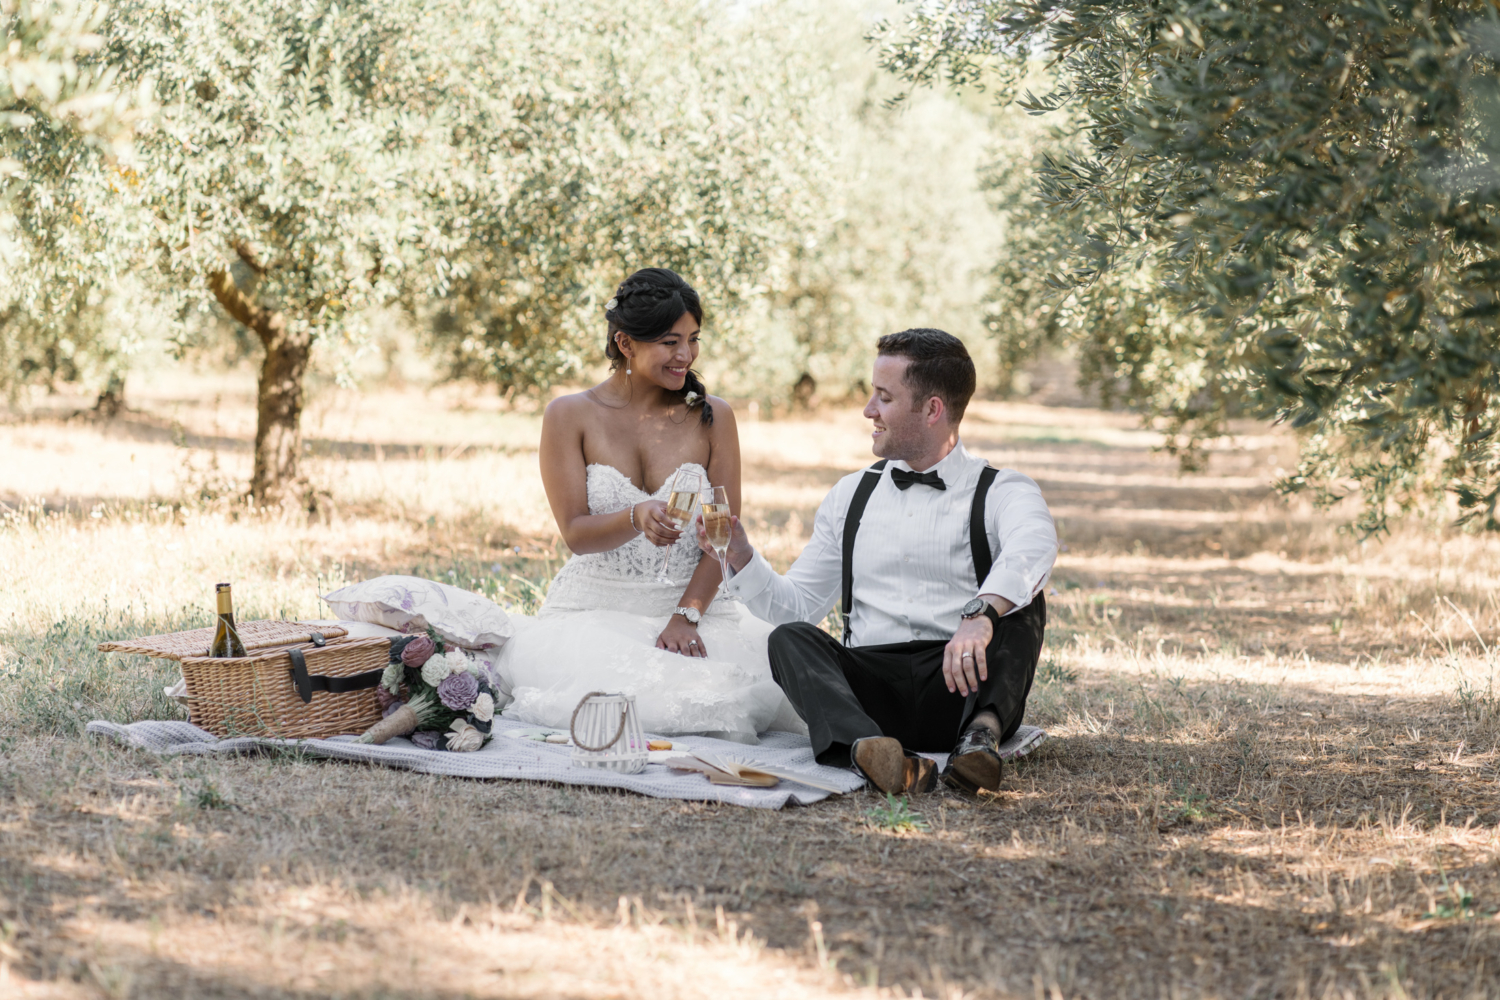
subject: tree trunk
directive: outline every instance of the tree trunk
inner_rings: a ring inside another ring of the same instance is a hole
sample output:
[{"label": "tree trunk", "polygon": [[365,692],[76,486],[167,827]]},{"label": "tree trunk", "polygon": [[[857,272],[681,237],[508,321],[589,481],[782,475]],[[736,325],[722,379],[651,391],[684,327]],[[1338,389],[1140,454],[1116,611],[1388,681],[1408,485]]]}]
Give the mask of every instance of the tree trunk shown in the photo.
[{"label": "tree trunk", "polygon": [[257,506],[280,506],[302,502],[307,491],[298,469],[302,445],[300,420],[303,404],[303,381],[310,358],[311,338],[308,333],[292,333],[281,311],[256,305],[237,285],[227,269],[209,276],[209,286],[220,303],[232,317],[256,333],[266,351],[257,386],[257,422],[251,495]]},{"label": "tree trunk", "polygon": [[105,419],[113,419],[128,410],[125,399],[125,382],[123,376],[117,371],[111,371],[106,386],[98,397],[93,411]]}]

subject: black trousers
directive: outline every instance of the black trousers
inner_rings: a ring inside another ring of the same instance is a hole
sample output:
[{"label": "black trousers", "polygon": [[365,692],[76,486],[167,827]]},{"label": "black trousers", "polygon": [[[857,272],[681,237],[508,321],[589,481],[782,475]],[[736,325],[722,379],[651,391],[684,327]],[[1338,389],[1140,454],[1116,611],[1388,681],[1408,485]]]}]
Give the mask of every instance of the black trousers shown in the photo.
[{"label": "black trousers", "polygon": [[1019,728],[1042,646],[1046,621],[1045,599],[1039,594],[1027,607],[1003,618],[985,651],[989,677],[968,697],[948,691],[941,670],[946,639],[850,647],[813,625],[801,622],[779,626],[770,635],[768,652],[773,676],[808,727],[817,762],[832,766],[848,766],[851,743],[860,738],[875,736],[895,737],[908,751],[949,752],[974,714],[989,707],[1000,721],[1002,743]]}]

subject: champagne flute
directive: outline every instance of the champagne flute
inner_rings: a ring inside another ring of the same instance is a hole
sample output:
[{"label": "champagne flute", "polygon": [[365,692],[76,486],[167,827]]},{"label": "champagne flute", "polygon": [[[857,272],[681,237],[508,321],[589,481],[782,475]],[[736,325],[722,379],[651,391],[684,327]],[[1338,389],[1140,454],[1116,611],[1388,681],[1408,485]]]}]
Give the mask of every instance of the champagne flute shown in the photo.
[{"label": "champagne flute", "polygon": [[[681,468],[674,476],[667,503],[666,517],[680,530],[692,519],[701,487],[701,478],[697,473]],[[665,584],[674,583],[666,574],[673,548],[668,545],[658,576],[658,582]]]},{"label": "champagne flute", "polygon": [[703,492],[702,513],[705,533],[710,545],[719,561],[723,580],[727,581],[729,577],[726,559],[727,547],[730,541],[731,523],[731,514],[726,488],[722,486],[711,486]]}]

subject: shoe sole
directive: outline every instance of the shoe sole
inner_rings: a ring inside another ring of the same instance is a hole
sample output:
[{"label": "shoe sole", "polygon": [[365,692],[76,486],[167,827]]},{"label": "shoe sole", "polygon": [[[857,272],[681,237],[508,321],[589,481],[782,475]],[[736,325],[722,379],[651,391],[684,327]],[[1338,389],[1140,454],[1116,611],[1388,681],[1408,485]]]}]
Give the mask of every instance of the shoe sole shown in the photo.
[{"label": "shoe sole", "polygon": [[906,757],[899,741],[892,738],[881,737],[862,740],[855,749],[854,762],[862,773],[881,791],[890,794],[899,794],[905,791],[908,783]]},{"label": "shoe sole", "polygon": [[948,783],[974,795],[981,789],[993,792],[998,790],[1003,768],[1000,760],[987,753],[975,752],[960,756],[952,760],[944,776]]},{"label": "shoe sole", "polygon": [[938,770],[935,762],[928,758],[922,757],[908,758],[912,766],[908,771],[905,791],[911,794],[923,794],[932,792],[936,789],[938,782]]}]

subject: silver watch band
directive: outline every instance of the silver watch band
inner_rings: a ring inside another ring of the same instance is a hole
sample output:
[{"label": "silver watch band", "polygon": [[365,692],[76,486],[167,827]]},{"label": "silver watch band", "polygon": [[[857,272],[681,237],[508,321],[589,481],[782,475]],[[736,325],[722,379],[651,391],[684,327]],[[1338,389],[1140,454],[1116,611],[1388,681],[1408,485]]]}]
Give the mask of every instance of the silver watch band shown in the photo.
[{"label": "silver watch band", "polygon": [[684,606],[680,606],[674,609],[673,614],[682,616],[691,624],[697,625],[701,619],[701,612],[694,608]]}]

